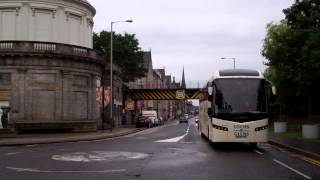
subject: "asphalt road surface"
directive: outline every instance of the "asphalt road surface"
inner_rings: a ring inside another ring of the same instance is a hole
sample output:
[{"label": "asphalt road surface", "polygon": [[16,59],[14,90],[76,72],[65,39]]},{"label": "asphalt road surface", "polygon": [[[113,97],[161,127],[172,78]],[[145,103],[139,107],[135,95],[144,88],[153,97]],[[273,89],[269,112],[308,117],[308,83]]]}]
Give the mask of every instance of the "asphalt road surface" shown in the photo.
[{"label": "asphalt road surface", "polygon": [[0,147],[0,180],[60,180],[64,179],[69,180],[114,179],[118,180],[127,179],[156,180],[196,180],[229,179],[236,180],[241,179],[245,180],[252,179],[277,179],[281,180],[288,179],[320,179],[320,167],[316,165],[302,160],[267,144],[259,144],[258,149],[253,149],[245,144],[210,144],[206,140],[201,138],[193,119],[189,119],[189,124],[182,124],[174,123],[168,125],[150,129],[134,134],[123,137],[113,139],[94,141],[40,145],[9,147]]}]

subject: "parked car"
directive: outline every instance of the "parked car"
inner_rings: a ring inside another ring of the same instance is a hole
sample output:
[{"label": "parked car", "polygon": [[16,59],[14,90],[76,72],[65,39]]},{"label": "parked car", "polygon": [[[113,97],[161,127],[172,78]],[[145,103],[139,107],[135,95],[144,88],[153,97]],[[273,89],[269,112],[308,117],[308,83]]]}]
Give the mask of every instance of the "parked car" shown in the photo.
[{"label": "parked car", "polygon": [[154,120],[152,118],[144,116],[139,116],[136,121],[136,126],[137,128],[141,127],[145,127],[152,128],[150,127],[154,126]]}]

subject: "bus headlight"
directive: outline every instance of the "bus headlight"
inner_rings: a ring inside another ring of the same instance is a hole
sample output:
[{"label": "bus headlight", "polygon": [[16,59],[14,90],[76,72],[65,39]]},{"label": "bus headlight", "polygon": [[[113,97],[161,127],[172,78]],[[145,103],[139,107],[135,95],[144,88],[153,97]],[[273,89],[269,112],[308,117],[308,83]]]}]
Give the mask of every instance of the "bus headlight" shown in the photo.
[{"label": "bus headlight", "polygon": [[227,127],[217,126],[219,125],[212,124],[213,128],[224,131],[228,131],[228,128]]},{"label": "bus headlight", "polygon": [[266,125],[264,126],[255,128],[255,131],[259,131],[266,130],[268,127],[268,125]]}]

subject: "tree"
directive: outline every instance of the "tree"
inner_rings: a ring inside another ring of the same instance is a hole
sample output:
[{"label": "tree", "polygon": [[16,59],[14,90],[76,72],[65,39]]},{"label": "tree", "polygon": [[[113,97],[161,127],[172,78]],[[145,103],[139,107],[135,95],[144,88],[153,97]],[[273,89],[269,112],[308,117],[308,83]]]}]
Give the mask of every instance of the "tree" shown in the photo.
[{"label": "tree", "polygon": [[[122,72],[122,77],[125,82],[132,81],[137,78],[144,77],[147,70],[144,67],[143,55],[144,53],[139,46],[139,42],[136,38],[134,34],[129,34],[125,33],[124,35],[113,33],[113,62],[121,68]],[[93,48],[101,53],[102,57],[109,63],[110,58],[110,32],[104,31],[98,33],[94,33],[93,38]]]},{"label": "tree", "polygon": [[286,19],[288,23],[288,25],[296,29],[299,28],[301,29],[318,28],[320,27],[320,10],[319,12],[320,6],[320,1],[318,0],[296,0],[296,1],[290,8],[283,10],[284,14],[286,15]]},{"label": "tree", "polygon": [[[287,113],[296,113],[305,114],[310,111],[310,106],[317,107],[320,100],[319,95],[320,89],[318,84],[320,77],[320,30],[319,26],[320,2],[319,0],[305,0],[299,1],[297,0],[290,8],[283,10],[287,18],[279,23],[271,23],[267,25],[267,35],[265,39],[262,51],[262,55],[268,60],[266,63],[271,69],[267,74],[274,82],[278,89],[280,102],[284,105],[284,108]],[[320,109],[314,109],[314,113],[319,113]]]}]

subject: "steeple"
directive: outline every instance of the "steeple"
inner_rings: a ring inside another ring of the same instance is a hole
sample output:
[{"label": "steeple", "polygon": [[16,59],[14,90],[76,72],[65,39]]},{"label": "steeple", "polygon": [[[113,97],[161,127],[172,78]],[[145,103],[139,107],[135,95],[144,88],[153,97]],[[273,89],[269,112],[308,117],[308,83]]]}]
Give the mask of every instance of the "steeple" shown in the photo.
[{"label": "steeple", "polygon": [[185,78],[184,67],[183,68],[183,72],[182,77],[181,88],[186,88]]}]

